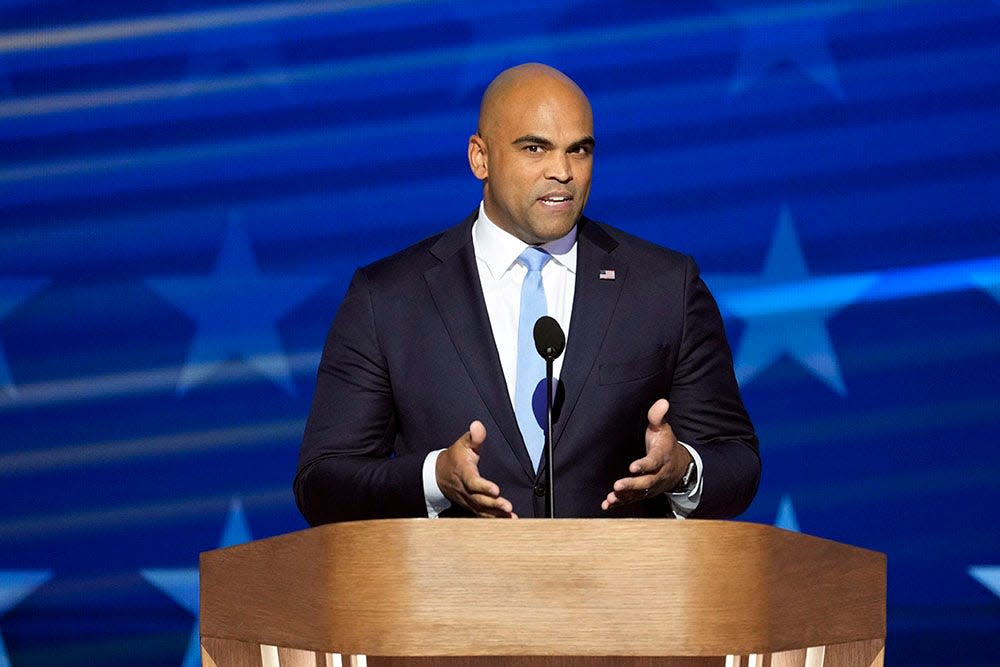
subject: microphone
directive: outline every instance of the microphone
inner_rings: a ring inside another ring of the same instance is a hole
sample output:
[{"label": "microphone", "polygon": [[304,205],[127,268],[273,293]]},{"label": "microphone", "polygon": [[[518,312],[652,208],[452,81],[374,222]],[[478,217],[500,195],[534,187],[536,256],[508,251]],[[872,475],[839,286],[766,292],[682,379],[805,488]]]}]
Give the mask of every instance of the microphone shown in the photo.
[{"label": "microphone", "polygon": [[558,322],[550,316],[543,316],[536,321],[533,331],[534,340],[538,353],[547,361],[553,361],[561,355],[565,346],[565,336]]},{"label": "microphone", "polygon": [[553,361],[561,355],[565,347],[565,335],[557,321],[549,316],[543,316],[536,321],[533,330],[533,335],[536,349],[546,362],[546,377],[547,391],[546,414],[546,427],[544,431],[544,447],[547,479],[546,508],[546,518],[554,518],[554,472],[552,433],[553,417]]}]

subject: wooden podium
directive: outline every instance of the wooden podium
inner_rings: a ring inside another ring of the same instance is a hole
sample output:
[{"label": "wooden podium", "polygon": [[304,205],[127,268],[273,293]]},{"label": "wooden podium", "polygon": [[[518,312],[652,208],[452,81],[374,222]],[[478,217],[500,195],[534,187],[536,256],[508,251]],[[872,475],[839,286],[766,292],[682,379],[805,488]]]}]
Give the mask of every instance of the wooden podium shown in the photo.
[{"label": "wooden podium", "polygon": [[345,665],[467,665],[551,667],[556,665],[698,667],[881,667],[886,629],[886,564],[885,555],[760,524],[689,520],[548,520],[402,519],[333,524],[201,554],[200,626],[203,666],[314,667]]}]

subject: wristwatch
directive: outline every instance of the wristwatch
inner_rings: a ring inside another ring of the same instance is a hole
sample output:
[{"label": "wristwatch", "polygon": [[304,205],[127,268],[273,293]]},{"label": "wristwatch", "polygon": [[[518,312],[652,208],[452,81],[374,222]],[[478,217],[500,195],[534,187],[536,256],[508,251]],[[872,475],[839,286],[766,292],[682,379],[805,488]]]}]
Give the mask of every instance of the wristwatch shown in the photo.
[{"label": "wristwatch", "polygon": [[670,493],[680,493],[689,491],[691,485],[694,481],[696,477],[696,466],[693,459],[689,464],[679,484],[675,488],[670,491]]}]

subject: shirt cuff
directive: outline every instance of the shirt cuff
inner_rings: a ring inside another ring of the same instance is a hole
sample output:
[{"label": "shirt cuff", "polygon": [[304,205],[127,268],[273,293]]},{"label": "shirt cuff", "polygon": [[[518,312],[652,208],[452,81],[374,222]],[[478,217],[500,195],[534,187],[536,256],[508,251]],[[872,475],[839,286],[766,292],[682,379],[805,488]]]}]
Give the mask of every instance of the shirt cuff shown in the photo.
[{"label": "shirt cuff", "polygon": [[445,450],[441,449],[430,452],[425,459],[422,470],[422,476],[426,510],[429,518],[437,518],[442,512],[450,507],[451,503],[440,490],[436,478],[436,462],[439,455]]},{"label": "shirt cuff", "polygon": [[694,480],[690,482],[688,488],[672,493],[667,494],[675,517],[679,519],[687,518],[697,507],[700,502],[703,485],[703,463],[697,451],[685,443],[677,442],[689,452],[695,464]]}]

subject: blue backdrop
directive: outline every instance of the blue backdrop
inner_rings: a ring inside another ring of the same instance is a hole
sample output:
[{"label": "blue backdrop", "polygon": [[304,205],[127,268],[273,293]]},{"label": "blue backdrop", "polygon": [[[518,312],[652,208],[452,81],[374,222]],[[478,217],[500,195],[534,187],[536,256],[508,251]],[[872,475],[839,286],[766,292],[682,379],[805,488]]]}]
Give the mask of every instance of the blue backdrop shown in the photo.
[{"label": "blue backdrop", "polygon": [[765,475],[746,520],[778,524],[889,554],[889,665],[995,665],[1000,654],[1000,447],[1000,3],[995,0],[760,2],[414,2],[402,0],[238,4],[222,1],[2,0],[0,15],[0,665],[192,665],[199,551],[303,528],[289,489],[322,342],[353,269],[461,220],[480,200],[464,155],[482,89],[502,67],[533,59],[553,64],[575,77],[594,102],[598,146],[590,215],[696,257],[725,314],[744,396],[760,434]]}]

